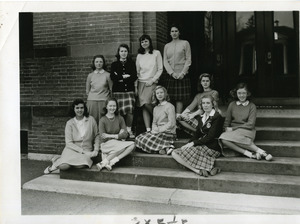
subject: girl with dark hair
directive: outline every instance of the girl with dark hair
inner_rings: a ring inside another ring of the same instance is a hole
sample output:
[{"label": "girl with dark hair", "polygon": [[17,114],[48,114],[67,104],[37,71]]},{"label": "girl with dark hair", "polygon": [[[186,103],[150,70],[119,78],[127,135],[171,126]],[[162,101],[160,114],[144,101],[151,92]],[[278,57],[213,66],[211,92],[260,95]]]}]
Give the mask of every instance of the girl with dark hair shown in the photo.
[{"label": "girl with dark hair", "polygon": [[97,124],[94,118],[88,114],[86,105],[82,99],[77,99],[72,102],[71,108],[71,114],[73,118],[69,120],[66,124],[65,133],[65,141],[66,145],[60,157],[55,156],[52,160],[52,165],[48,166],[44,171],[44,174],[48,174],[58,169],[66,170],[72,167],[77,168],[91,167],[93,162],[91,158],[96,157],[99,151],[99,145],[100,141],[98,131]]},{"label": "girl with dark hair", "polygon": [[149,35],[143,35],[139,38],[140,46],[136,61],[137,73],[138,79],[136,92],[138,96],[137,106],[142,108],[143,118],[145,125],[147,131],[151,131],[151,118],[153,110],[153,106],[151,104],[151,99],[152,93],[155,88],[162,73],[163,69],[162,58],[161,53],[157,50],[153,49],[152,41]]},{"label": "girl with dark hair", "polygon": [[143,133],[136,137],[135,142],[136,142],[136,146],[144,151],[149,153],[170,154],[174,148],[173,144],[176,136],[176,128],[175,111],[175,107],[169,102],[169,97],[165,88],[161,86],[157,86],[153,92],[153,102],[156,106],[154,107],[153,116],[152,128],[151,132],[147,132]]},{"label": "girl with dark hair", "polygon": [[87,100],[87,107],[90,115],[94,117],[97,123],[98,124],[106,100],[110,95],[112,84],[110,77],[110,74],[104,69],[106,69],[106,65],[105,60],[103,55],[97,55],[93,57],[92,64],[91,66],[94,71],[88,75],[86,83],[86,94],[88,95]]},{"label": "girl with dark hair", "polygon": [[201,108],[204,112],[199,119],[197,130],[195,134],[192,139],[188,143],[184,145],[179,149],[175,149],[172,154],[173,158],[178,162],[201,176],[208,177],[209,174],[213,176],[220,172],[220,168],[214,167],[215,159],[221,155],[221,149],[218,143],[218,138],[222,131],[223,120],[220,114],[216,111],[214,107],[214,103],[215,99],[210,95],[207,95],[202,97],[200,102]]},{"label": "girl with dark hair", "polygon": [[272,159],[272,155],[268,154],[263,150],[254,144],[255,135],[256,133],[255,129],[256,115],[256,107],[254,103],[248,100],[251,95],[246,83],[239,83],[235,89],[231,90],[230,94],[235,100],[229,104],[226,114],[224,125],[224,132],[219,138],[222,145],[227,147],[250,158],[259,159],[264,158],[268,161]]},{"label": "girl with dark hair", "polygon": [[177,114],[177,119],[179,127],[189,134],[193,136],[196,131],[196,129],[198,125],[198,117],[204,112],[201,108],[201,100],[203,96],[211,95],[214,99],[214,109],[220,113],[218,109],[218,105],[219,95],[217,91],[212,89],[213,85],[213,76],[207,73],[202,73],[204,74],[201,74],[198,80],[198,88],[199,92],[194,98],[192,102],[181,114]]},{"label": "girl with dark hair", "polygon": [[119,107],[120,114],[124,117],[127,128],[129,134],[129,138],[134,138],[133,131],[132,133],[133,114],[135,103],[135,88],[134,84],[137,79],[136,66],[129,56],[129,46],[126,44],[121,44],[118,48],[116,56],[118,61],[113,62],[111,66],[111,70],[110,77],[113,82],[112,92],[112,96],[117,99]]},{"label": "girl with dark hair", "polygon": [[182,113],[183,109],[183,102],[190,99],[191,91],[191,86],[189,74],[188,74],[191,63],[191,51],[189,42],[185,40],[182,40],[179,38],[180,34],[180,30],[178,25],[173,24],[170,30],[170,34],[172,38],[172,41],[166,44],[164,48],[164,66],[166,70],[169,75],[167,81],[167,86],[166,86],[172,102],[174,102],[176,106],[176,113],[178,114]]},{"label": "girl with dark hair", "polygon": [[108,98],[105,104],[105,108],[104,109],[105,115],[100,119],[99,124],[99,131],[101,146],[102,157],[102,161],[96,164],[98,170],[105,168],[112,171],[112,166],[116,164],[120,160],[134,150],[135,146],[134,141],[123,141],[129,136],[127,131],[125,122],[123,117],[118,114],[118,104],[116,98]]}]

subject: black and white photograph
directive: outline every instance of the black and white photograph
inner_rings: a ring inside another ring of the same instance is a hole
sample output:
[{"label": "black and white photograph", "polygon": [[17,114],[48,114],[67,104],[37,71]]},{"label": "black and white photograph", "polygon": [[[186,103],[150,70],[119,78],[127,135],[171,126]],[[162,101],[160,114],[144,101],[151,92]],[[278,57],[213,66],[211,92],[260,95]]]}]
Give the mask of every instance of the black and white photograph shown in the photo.
[{"label": "black and white photograph", "polygon": [[256,223],[263,224],[300,223],[300,74],[299,3],[295,1],[217,1],[213,2],[205,1],[58,1],[8,2],[0,1],[0,95],[4,113],[0,120],[1,134],[0,187],[1,223],[74,223],[137,224]]}]

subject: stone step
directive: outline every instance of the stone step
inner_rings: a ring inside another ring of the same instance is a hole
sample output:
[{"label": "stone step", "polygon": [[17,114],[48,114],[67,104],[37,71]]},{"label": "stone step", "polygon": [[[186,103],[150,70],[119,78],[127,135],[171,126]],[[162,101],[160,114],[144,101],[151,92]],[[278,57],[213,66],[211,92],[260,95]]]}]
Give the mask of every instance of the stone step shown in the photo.
[{"label": "stone step", "polygon": [[[268,140],[255,140],[255,144],[259,147],[265,150],[269,153],[276,157],[299,157],[300,159],[300,141],[288,141]],[[187,138],[181,138],[177,140],[176,140],[174,144],[175,148],[179,148],[188,142],[190,140]]]},{"label": "stone step", "polygon": [[[21,187],[26,190],[33,190],[50,192],[63,193],[84,195],[96,197],[128,200],[133,201],[139,201],[151,203],[157,203],[171,205],[189,206],[213,210],[218,209],[227,211],[230,210],[230,215],[240,212],[247,214],[251,213],[260,214],[296,215],[300,213],[300,198],[267,196],[261,195],[238,194],[218,192],[213,192],[198,190],[188,190],[172,188],[130,185],[124,184],[108,183],[62,179],[56,174],[52,174],[48,175],[44,175],[28,182]],[[199,223],[199,219],[196,218],[195,223]],[[192,221],[189,215],[189,222]]]},{"label": "stone step", "polygon": [[265,150],[269,153],[276,157],[295,157],[300,158],[300,141],[278,141],[274,140],[274,141],[262,140],[254,141],[256,142],[254,143],[259,147]]},{"label": "stone step", "polygon": [[256,127],[257,132],[256,133],[256,140],[273,140],[278,141],[276,140],[287,141],[299,141],[300,139],[300,128],[298,127]]},{"label": "stone step", "polygon": [[116,167],[111,171],[103,170],[99,172],[94,165],[91,169],[74,169],[60,172],[60,178],[65,179],[111,183],[158,187],[196,190],[200,190],[218,192],[236,193],[273,196],[290,197],[300,198],[300,177],[284,175],[256,174],[245,173],[223,172],[215,176],[211,176],[207,178],[198,175],[190,171],[165,168],[133,167]]},{"label": "stone step", "polygon": [[[223,171],[236,172],[264,174],[292,175],[296,176],[300,176],[300,158],[279,157],[275,157],[273,161],[259,160],[250,159],[245,157],[220,157],[216,159],[215,166],[220,167]],[[119,162],[117,166],[125,167],[130,166],[140,167],[167,168],[179,170],[186,169],[178,163],[169,155],[164,155],[141,153],[134,153],[128,156]]]},{"label": "stone step", "polygon": [[288,117],[275,117],[269,116],[271,117],[258,117],[256,120],[256,126],[259,127],[296,127],[300,127],[300,118]]}]

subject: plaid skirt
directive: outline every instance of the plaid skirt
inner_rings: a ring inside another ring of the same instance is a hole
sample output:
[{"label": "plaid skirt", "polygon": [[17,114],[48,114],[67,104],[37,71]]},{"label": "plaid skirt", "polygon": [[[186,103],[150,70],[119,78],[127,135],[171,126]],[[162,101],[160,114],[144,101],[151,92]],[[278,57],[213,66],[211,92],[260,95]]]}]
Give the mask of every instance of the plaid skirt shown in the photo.
[{"label": "plaid skirt", "polygon": [[[199,123],[197,119],[198,118],[194,118],[187,120],[183,120],[182,118],[178,118],[177,120],[181,120],[184,121],[193,128],[197,129],[198,123]],[[181,123],[177,122],[178,127],[185,132],[193,136],[194,134],[195,133],[190,130],[184,127]]]},{"label": "plaid skirt", "polygon": [[132,114],[134,110],[135,102],[135,96],[134,92],[113,92],[112,95],[112,97],[116,98],[118,103],[119,111],[121,115],[127,115],[125,114],[130,113]]},{"label": "plaid skirt", "polygon": [[175,134],[165,133],[161,133],[153,134],[150,132],[146,132],[137,136],[135,140],[136,147],[140,148],[141,149],[146,152],[150,153],[154,153],[159,151],[160,150],[165,148],[174,147],[173,144],[176,137],[176,135]]},{"label": "plaid skirt", "polygon": [[170,76],[167,78],[166,83],[166,88],[170,97],[171,100],[174,101],[181,100],[181,101],[185,100],[189,100],[191,96],[191,84],[190,79],[188,75],[186,75],[183,79],[179,80],[179,79],[177,80]]},{"label": "plaid skirt", "polygon": [[209,171],[214,167],[214,163],[216,158],[220,156],[220,153],[207,147],[206,145],[201,145],[197,146],[193,146],[189,148],[185,149],[180,148],[173,151],[178,154],[182,159],[188,163],[188,164],[197,169],[203,169]]}]

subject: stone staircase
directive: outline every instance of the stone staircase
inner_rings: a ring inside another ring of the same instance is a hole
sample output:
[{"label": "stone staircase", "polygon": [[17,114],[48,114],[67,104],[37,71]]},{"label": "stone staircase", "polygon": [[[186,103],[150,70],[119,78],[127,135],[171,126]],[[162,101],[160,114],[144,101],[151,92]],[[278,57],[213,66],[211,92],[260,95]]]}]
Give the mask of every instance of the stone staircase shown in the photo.
[{"label": "stone staircase", "polygon": [[[117,164],[112,171],[103,170],[99,172],[94,165],[91,169],[60,171],[60,179],[67,179],[131,185],[184,189],[200,191],[219,192],[245,194],[300,198],[300,109],[258,109],[256,144],[273,155],[274,159],[270,162],[263,160],[259,161],[240,156],[226,157],[221,157],[216,160],[216,166],[221,167],[222,172],[215,176],[206,178],[197,175],[179,164],[170,156],[165,155],[147,154],[137,150]],[[186,143],[187,139],[180,138],[176,143],[176,148]]]}]

